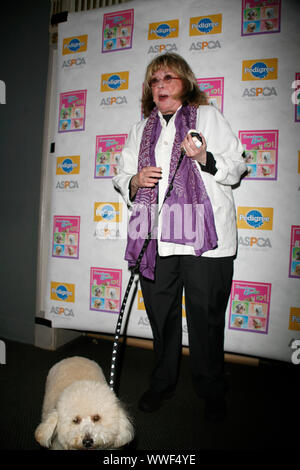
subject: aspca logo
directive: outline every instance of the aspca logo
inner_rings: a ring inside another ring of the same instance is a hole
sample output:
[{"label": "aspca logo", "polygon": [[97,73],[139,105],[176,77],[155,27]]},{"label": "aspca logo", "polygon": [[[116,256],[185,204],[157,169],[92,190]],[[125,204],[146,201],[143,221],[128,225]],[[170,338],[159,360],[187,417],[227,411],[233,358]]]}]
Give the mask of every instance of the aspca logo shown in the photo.
[{"label": "aspca logo", "polygon": [[177,47],[175,43],[171,44],[157,44],[153,46],[150,46],[149,51],[148,49],[148,54],[151,53],[155,53],[172,52],[177,51]]},{"label": "aspca logo", "polygon": [[242,70],[242,80],[246,81],[251,80],[264,80],[277,79],[278,58],[273,59],[251,60],[247,60],[243,61]]},{"label": "aspca logo", "polygon": [[129,77],[129,71],[124,71],[126,72],[122,72],[110,74],[102,74],[101,79],[101,90],[102,92],[109,91],[117,91],[121,90],[128,89]]},{"label": "aspca logo", "polygon": [[238,228],[245,229],[253,229],[268,230],[272,230],[273,226],[273,208],[256,208],[242,207],[238,207],[237,212],[237,224]]},{"label": "aspca logo", "polygon": [[56,187],[57,190],[74,190],[79,189],[79,185],[77,180],[61,180],[57,182]]},{"label": "aspca logo", "polygon": [[138,322],[138,326],[142,328],[150,328],[150,323],[147,315],[143,316],[140,316]]},{"label": "aspca logo", "polygon": [[221,49],[221,45],[219,41],[218,40],[216,41],[205,41],[193,42],[191,45],[189,50],[192,51],[201,51],[203,52]]},{"label": "aspca logo", "polygon": [[271,242],[269,238],[257,237],[244,237],[240,236],[238,240],[238,244],[240,247],[255,248],[261,249],[262,248],[272,248]]},{"label": "aspca logo", "polygon": [[97,239],[117,239],[121,238],[120,230],[118,228],[114,229],[115,228],[110,228],[108,224],[107,223],[104,227],[101,222],[97,224],[94,235]]},{"label": "aspca logo", "polygon": [[75,285],[73,284],[65,283],[51,282],[50,298],[53,300],[59,301],[70,302],[74,302],[75,300]]},{"label": "aspca logo", "polygon": [[127,100],[125,96],[110,96],[101,99],[99,106],[111,106],[122,105],[127,104]]},{"label": "aspca logo", "polygon": [[56,166],[56,174],[59,175],[79,174],[80,170],[80,156],[71,156],[67,157],[57,157]]},{"label": "aspca logo", "polygon": [[148,40],[171,38],[178,37],[179,29],[179,20],[177,19],[175,20],[171,20],[166,22],[152,23],[149,24],[148,36]]},{"label": "aspca logo", "polygon": [[272,97],[277,96],[277,92],[275,87],[254,87],[250,88],[245,88],[242,95],[242,98],[258,98],[256,99],[263,98],[268,98]]},{"label": "aspca logo", "polygon": [[68,38],[65,38],[63,41],[62,51],[62,55],[70,54],[74,53],[83,52],[87,50],[88,35],[79,35],[81,36],[76,36]]},{"label": "aspca logo", "polygon": [[107,202],[103,203],[97,202],[94,206],[94,221],[109,222],[114,222],[118,223],[121,222],[122,218],[122,207],[121,203],[109,203]]},{"label": "aspca logo", "polygon": [[69,69],[81,68],[86,65],[86,63],[84,57],[80,57],[80,58],[64,60],[63,63],[62,67],[63,69],[65,68],[71,70]]},{"label": "aspca logo", "polygon": [[203,16],[190,18],[190,36],[194,36],[212,34],[217,34],[222,32],[222,14],[216,14],[218,15]]},{"label": "aspca logo", "polygon": [[53,306],[50,311],[50,314],[66,318],[74,317],[75,316],[73,310],[73,309],[62,307],[55,307]]}]

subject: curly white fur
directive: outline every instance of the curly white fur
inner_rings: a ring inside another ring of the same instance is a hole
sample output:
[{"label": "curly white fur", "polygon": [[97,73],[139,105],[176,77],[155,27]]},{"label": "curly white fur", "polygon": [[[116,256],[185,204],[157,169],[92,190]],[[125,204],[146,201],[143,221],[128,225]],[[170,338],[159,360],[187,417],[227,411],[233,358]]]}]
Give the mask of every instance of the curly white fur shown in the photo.
[{"label": "curly white fur", "polygon": [[35,438],[42,446],[57,450],[96,449],[112,449],[122,447],[133,439],[134,431],[129,416],[120,402],[108,385],[101,369],[97,363],[85,358],[76,356],[60,361],[50,369],[47,379],[42,414],[42,420],[35,432]]}]

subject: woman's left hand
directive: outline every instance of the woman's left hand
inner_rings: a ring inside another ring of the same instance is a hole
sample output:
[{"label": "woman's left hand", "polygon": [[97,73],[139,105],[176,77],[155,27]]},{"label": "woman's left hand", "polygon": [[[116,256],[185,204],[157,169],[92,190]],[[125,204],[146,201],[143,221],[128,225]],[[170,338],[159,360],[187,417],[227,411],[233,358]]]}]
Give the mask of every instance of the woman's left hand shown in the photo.
[{"label": "woman's left hand", "polygon": [[202,165],[206,165],[206,160],[207,158],[206,153],[207,145],[204,137],[200,132],[199,134],[202,139],[202,144],[200,148],[196,147],[195,143],[191,135],[189,134],[188,133],[182,143],[182,148],[183,146],[186,152],[186,156],[193,159],[197,161]]}]

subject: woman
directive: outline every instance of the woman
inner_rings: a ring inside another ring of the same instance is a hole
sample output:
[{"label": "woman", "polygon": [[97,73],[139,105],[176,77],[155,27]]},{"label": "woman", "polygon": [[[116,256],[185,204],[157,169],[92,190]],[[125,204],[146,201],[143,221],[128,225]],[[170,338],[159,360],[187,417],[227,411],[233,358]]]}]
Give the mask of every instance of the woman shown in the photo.
[{"label": "woman", "polygon": [[[226,408],[225,396],[226,388],[223,371],[224,359],[224,327],[226,307],[230,293],[233,271],[233,261],[236,251],[236,218],[231,186],[239,182],[241,175],[247,170],[242,157],[243,148],[221,113],[208,104],[204,93],[200,91],[195,76],[186,61],[178,54],[167,53],[153,59],[146,71],[142,103],[145,119],[132,127],[122,154],[118,175],[112,181],[132,210],[125,258],[131,267],[135,265],[146,235],[157,225],[157,238],[153,234],[140,266],[140,283],[147,314],[152,328],[155,362],[148,389],[139,400],[140,409],[150,412],[158,409],[164,400],[171,397],[175,390],[182,343],[182,295],[184,289],[191,364],[193,381],[197,394],[206,400],[205,414],[207,419],[216,420],[225,418]],[[196,129],[203,140],[200,149],[189,133],[189,129]],[[185,155],[180,166],[176,169],[178,160],[184,148]],[[166,199],[171,182],[173,187]]]}]

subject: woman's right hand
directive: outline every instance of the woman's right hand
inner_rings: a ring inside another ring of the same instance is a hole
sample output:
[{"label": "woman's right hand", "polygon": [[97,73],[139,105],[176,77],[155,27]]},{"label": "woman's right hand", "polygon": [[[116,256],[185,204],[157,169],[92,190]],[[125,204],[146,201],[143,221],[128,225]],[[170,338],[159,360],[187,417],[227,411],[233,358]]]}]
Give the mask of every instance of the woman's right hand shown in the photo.
[{"label": "woman's right hand", "polygon": [[153,188],[158,182],[162,175],[162,171],[161,167],[154,167],[148,166],[150,167],[145,167],[141,169],[141,171],[136,174],[131,180],[130,188],[131,192],[131,198],[133,198],[139,188]]}]

